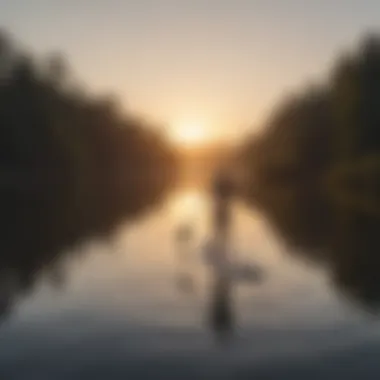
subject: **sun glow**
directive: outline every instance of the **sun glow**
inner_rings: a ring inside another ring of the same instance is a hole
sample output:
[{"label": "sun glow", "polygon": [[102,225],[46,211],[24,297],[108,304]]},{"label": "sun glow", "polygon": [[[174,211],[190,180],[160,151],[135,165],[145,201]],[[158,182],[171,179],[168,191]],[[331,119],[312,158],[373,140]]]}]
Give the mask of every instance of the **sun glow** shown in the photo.
[{"label": "sun glow", "polygon": [[195,122],[187,122],[174,125],[170,132],[170,137],[175,144],[183,146],[195,146],[205,144],[211,140],[211,135],[210,130],[203,124]]}]

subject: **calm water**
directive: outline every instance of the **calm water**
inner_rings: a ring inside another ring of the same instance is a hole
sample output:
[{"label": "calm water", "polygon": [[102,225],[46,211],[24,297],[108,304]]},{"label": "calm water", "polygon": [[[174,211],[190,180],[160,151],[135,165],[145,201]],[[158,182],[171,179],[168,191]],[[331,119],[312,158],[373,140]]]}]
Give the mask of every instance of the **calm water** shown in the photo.
[{"label": "calm water", "polygon": [[[163,204],[135,219],[124,222],[107,238],[86,241],[62,253],[56,269],[38,272],[31,288],[23,292],[12,270],[3,271],[1,279],[1,307],[5,310],[0,328],[0,379],[108,379],[251,378],[252,374],[282,379],[287,377],[334,378],[340,375],[353,379],[365,375],[369,378],[378,378],[380,366],[377,359],[380,352],[380,330],[376,319],[347,300],[331,282],[330,271],[322,266],[315,266],[299,259],[274,231],[259,212],[238,202],[234,203],[234,221],[231,241],[235,257],[261,265],[266,275],[260,284],[231,283],[227,307],[231,310],[232,338],[222,344],[218,337],[218,330],[209,322],[214,294],[211,276],[200,251],[209,233],[210,202],[206,193],[192,188],[179,190],[167,198]],[[181,259],[175,243],[174,232],[179,225],[189,219],[195,227],[195,236],[188,258]],[[192,283],[192,289],[182,289],[179,285],[185,274]]]}]

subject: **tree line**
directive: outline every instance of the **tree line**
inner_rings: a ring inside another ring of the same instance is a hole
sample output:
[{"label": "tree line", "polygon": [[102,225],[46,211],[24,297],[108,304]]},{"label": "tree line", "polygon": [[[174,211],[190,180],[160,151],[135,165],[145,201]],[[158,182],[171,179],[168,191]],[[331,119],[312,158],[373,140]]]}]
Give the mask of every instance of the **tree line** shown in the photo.
[{"label": "tree line", "polygon": [[1,191],[48,199],[74,200],[79,205],[88,204],[86,212],[92,207],[99,208],[103,204],[111,211],[113,203],[115,209],[122,211],[124,207],[132,207],[131,197],[140,198],[145,194],[166,186],[173,176],[175,165],[174,153],[154,126],[130,113],[123,112],[116,98],[111,95],[94,95],[79,86],[70,71],[68,64],[60,54],[53,54],[45,58],[36,57],[18,46],[4,31],[0,36],[0,169]]},{"label": "tree line", "polygon": [[296,95],[288,97],[274,109],[261,133],[242,145],[238,155],[238,162],[244,173],[243,190],[244,199],[261,210],[283,242],[300,258],[313,262],[327,268],[330,278],[341,293],[370,310],[378,312],[380,307],[379,263],[380,199],[380,36],[372,35],[363,39],[358,47],[338,58],[325,82],[308,87]]},{"label": "tree line", "polygon": [[324,84],[315,84],[292,96],[288,97],[274,109],[260,135],[250,140],[241,147],[240,159],[248,174],[248,192],[256,192],[269,185],[301,184],[329,188],[335,197],[355,207],[376,211],[380,214],[379,196],[380,192],[380,36],[373,35],[365,37],[356,49],[341,56],[336,62]]},{"label": "tree line", "polygon": [[174,180],[176,171],[176,158],[174,152],[154,125],[123,110],[114,96],[91,93],[79,85],[62,55],[52,54],[46,57],[38,57],[24,49],[5,32],[0,32],[0,235],[2,246],[0,265],[0,276],[10,273],[22,283],[31,284],[39,271],[55,262],[61,251],[79,241],[94,236],[105,235],[123,220],[137,216],[160,202]]}]

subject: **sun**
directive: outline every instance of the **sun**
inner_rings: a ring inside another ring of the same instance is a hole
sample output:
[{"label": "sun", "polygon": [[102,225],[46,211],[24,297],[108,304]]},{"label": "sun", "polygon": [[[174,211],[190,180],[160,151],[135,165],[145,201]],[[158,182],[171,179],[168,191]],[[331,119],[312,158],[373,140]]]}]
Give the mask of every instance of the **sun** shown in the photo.
[{"label": "sun", "polygon": [[185,122],[183,123],[179,123],[174,125],[170,133],[170,137],[173,142],[178,145],[190,147],[195,146],[201,145],[208,142],[211,138],[209,129],[205,125],[198,122]]}]

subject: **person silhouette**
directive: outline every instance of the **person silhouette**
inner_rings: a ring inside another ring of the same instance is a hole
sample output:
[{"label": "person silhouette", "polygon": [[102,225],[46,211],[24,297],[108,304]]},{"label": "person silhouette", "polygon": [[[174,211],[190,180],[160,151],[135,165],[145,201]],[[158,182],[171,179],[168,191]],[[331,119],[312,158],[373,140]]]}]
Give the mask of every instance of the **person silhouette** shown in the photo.
[{"label": "person silhouette", "polygon": [[212,195],[213,204],[212,217],[212,238],[206,247],[207,261],[212,267],[212,275],[211,300],[209,312],[209,320],[210,326],[220,340],[225,342],[232,332],[234,322],[233,313],[233,308],[231,296],[231,285],[229,275],[229,232],[231,228],[231,200],[233,193],[233,188],[232,183],[226,172],[221,170],[217,172],[213,182]]},{"label": "person silhouette", "polygon": [[233,193],[233,186],[232,182],[225,171],[219,171],[216,175],[214,179],[213,188],[213,199],[214,203],[213,218],[213,223],[214,235],[219,237],[226,236],[230,229],[231,221],[231,200]]}]

